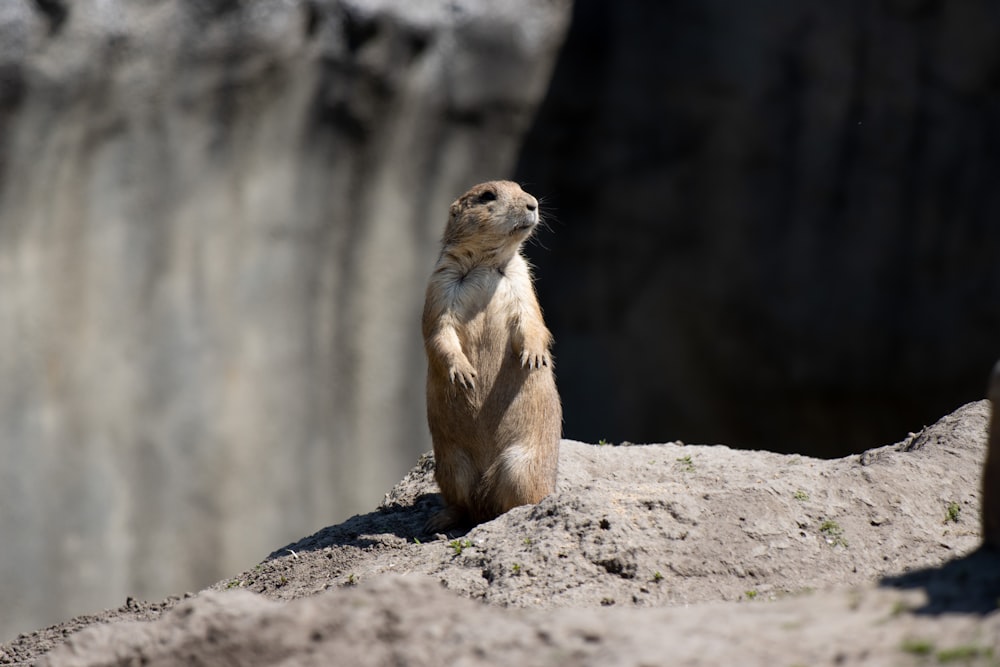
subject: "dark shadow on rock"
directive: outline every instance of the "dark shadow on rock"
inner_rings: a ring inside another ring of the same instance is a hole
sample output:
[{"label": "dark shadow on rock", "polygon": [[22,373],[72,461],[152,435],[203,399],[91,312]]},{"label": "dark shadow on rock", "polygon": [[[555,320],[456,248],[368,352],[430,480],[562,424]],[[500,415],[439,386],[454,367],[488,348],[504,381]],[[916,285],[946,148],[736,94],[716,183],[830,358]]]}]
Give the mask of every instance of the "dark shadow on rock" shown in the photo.
[{"label": "dark shadow on rock", "polygon": [[902,589],[924,589],[928,597],[926,605],[915,610],[917,614],[936,615],[947,613],[972,613],[985,615],[1000,609],[1000,551],[984,547],[964,557],[953,560],[941,566],[923,569],[883,578],[881,582],[883,586]]},{"label": "dark shadow on rock", "polygon": [[36,9],[44,14],[49,25],[49,31],[51,35],[57,34],[60,30],[68,17],[69,10],[66,4],[63,0],[35,0]]},{"label": "dark shadow on rock", "polygon": [[[1000,253],[1000,229],[990,218],[1000,203],[997,189],[974,185],[1000,174],[1000,155],[979,137],[996,123],[983,99],[996,100],[1000,77],[970,74],[996,72],[1000,56],[992,41],[975,37],[1000,28],[1000,13],[971,11],[989,3],[924,3],[927,13],[899,13],[892,3],[809,3],[781,0],[760,7],[737,3],[578,1],[551,83],[521,150],[514,178],[544,200],[542,215],[556,221],[542,248],[528,248],[541,304],[555,342],[566,434],[581,441],[672,438],[836,459],[881,444],[980,396],[983,368],[994,359],[1000,328],[994,258]],[[893,25],[894,38],[915,46],[904,50],[875,27]]]},{"label": "dark shadow on rock", "polygon": [[[378,535],[391,535],[409,540],[415,538],[426,542],[435,538],[424,531],[425,522],[444,506],[440,493],[421,494],[411,505],[395,505],[382,506],[372,512],[356,515],[337,525],[328,527],[271,553],[265,560],[271,560],[289,555],[290,551],[297,553],[322,550],[327,547],[352,546],[362,548],[378,546]],[[446,535],[451,538],[459,537],[467,533],[470,528],[450,531]]]}]

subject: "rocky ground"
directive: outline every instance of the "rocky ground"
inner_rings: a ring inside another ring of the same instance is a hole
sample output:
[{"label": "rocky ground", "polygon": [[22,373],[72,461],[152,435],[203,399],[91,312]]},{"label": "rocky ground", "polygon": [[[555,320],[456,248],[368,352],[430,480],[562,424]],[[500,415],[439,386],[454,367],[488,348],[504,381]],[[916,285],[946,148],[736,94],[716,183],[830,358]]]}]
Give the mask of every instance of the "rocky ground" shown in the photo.
[{"label": "rocky ground", "polygon": [[980,549],[979,486],[986,445],[989,402],[971,403],[895,445],[836,460],[676,443],[653,445],[563,443],[559,491],[536,506],[518,508],[463,535],[422,535],[421,526],[438,504],[428,455],[387,495],[380,507],[275,551],[257,567],[196,594],[152,604],[130,600],[119,609],[22,636],[0,648],[0,663],[57,665],[216,664],[225,657],[229,664],[476,665],[595,665],[1000,664],[1000,555]]}]

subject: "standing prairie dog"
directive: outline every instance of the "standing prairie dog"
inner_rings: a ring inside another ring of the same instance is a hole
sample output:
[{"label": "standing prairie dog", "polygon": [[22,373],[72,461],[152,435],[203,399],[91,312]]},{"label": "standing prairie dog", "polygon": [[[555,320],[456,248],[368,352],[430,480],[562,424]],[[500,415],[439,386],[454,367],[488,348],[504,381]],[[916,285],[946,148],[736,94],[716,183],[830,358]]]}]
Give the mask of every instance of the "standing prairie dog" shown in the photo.
[{"label": "standing prairie dog", "polygon": [[447,506],[431,517],[425,528],[430,533],[489,520],[517,506],[536,503],[555,490],[562,417],[550,350],[552,338],[544,323],[528,266],[519,249],[539,223],[538,201],[511,181],[492,181],[475,186],[452,204],[440,255],[427,288],[422,327],[428,361],[427,411],[435,458],[435,477]]},{"label": "standing prairie dog", "polygon": [[989,396],[992,405],[987,454],[983,477],[982,514],[982,523],[984,542],[1000,550],[1000,361],[994,368],[990,383]]}]

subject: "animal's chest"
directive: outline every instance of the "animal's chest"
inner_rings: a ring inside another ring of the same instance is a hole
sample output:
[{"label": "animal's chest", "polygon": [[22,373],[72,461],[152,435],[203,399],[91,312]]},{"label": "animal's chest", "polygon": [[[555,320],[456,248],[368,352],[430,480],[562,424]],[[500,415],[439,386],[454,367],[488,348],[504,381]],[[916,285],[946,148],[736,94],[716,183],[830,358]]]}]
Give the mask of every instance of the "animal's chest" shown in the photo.
[{"label": "animal's chest", "polygon": [[463,340],[463,345],[468,348],[497,348],[508,344],[511,325],[515,321],[518,308],[517,285],[509,278],[496,271],[477,270],[470,273],[459,285],[459,306],[460,336]]}]

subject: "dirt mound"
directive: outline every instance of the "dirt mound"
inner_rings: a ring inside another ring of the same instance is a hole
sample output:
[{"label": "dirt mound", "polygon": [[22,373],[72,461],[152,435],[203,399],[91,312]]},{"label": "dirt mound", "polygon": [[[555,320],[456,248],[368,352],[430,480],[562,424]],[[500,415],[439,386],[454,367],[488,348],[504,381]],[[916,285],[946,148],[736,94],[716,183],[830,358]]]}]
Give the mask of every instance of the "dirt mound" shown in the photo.
[{"label": "dirt mound", "polygon": [[[474,603],[448,592],[431,579],[418,575],[388,575],[353,589],[333,591],[283,604],[244,591],[225,593],[209,591],[174,608],[157,623],[121,623],[96,627],[78,635],[45,665],[139,664],[342,665],[372,666],[393,665],[606,665],[699,664],[716,665],[847,664],[901,664],[925,662],[928,655],[942,662],[960,658],[962,664],[990,662],[1000,649],[1000,614],[983,619],[957,615],[940,618],[912,613],[922,602],[921,595],[868,588],[757,604],[706,603],[683,608],[561,609],[553,613],[532,609],[506,610]],[[992,565],[980,562],[980,572]]]},{"label": "dirt mound", "polygon": [[563,664],[644,664],[670,659],[674,664],[915,663],[933,657],[987,663],[1000,653],[1000,555],[980,551],[979,482],[985,452],[989,403],[971,403],[900,443],[836,461],[688,444],[601,446],[563,442],[559,491],[536,506],[519,508],[466,534],[437,538],[420,534],[422,523],[437,506],[430,456],[425,456],[376,509],[278,550],[254,569],[221,583],[192,599],[108,613],[102,621],[161,617],[154,623],[97,624],[65,641],[55,628],[0,648],[0,656],[26,661],[43,642],[65,643],[42,664],[72,665],[191,662],[209,665],[225,654],[241,664],[322,664],[335,655],[342,664]]}]

